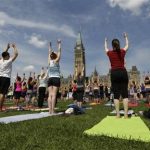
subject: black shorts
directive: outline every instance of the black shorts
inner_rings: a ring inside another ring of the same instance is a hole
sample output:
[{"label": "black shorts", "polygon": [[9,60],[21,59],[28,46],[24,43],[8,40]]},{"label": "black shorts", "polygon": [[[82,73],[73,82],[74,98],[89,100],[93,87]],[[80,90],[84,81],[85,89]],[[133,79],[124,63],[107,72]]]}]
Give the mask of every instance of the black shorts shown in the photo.
[{"label": "black shorts", "polygon": [[25,98],[27,92],[26,91],[22,91],[21,93],[21,97]]},{"label": "black shorts", "polygon": [[117,69],[115,70],[111,70],[111,85],[112,91],[114,94],[114,99],[119,99],[121,95],[123,99],[124,98],[128,98],[128,75],[126,70],[124,69]]},{"label": "black shorts", "polygon": [[15,91],[15,99],[20,99],[21,95],[21,91]]},{"label": "black shorts", "polygon": [[85,88],[77,88],[76,95],[77,102],[83,102],[84,89]]},{"label": "black shorts", "polygon": [[103,99],[104,97],[104,93],[100,92],[100,98]]},{"label": "black shorts", "polygon": [[8,91],[8,89],[10,85],[10,78],[6,77],[0,77],[0,94],[2,94],[6,95]]},{"label": "black shorts", "polygon": [[77,92],[75,90],[72,95],[74,101],[75,100],[77,99]]},{"label": "black shorts", "polygon": [[58,77],[52,77],[48,79],[48,87],[53,86],[60,87],[60,78]]},{"label": "black shorts", "polygon": [[94,89],[94,97],[95,99],[99,98],[99,90],[98,89]]},{"label": "black shorts", "polygon": [[33,89],[32,93],[32,97],[36,97],[37,95],[37,91],[34,91]]}]

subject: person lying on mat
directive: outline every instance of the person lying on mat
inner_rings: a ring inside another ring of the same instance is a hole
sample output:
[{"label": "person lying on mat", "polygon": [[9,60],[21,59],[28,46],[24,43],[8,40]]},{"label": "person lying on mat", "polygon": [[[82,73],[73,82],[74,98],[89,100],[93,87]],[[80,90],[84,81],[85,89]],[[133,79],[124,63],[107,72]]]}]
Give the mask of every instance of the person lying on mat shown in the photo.
[{"label": "person lying on mat", "polygon": [[124,117],[127,118],[128,118],[128,75],[125,66],[125,55],[128,49],[128,38],[126,33],[124,33],[125,42],[125,46],[124,48],[120,48],[120,41],[117,39],[113,39],[112,42],[112,50],[109,50],[108,47],[107,38],[105,38],[105,43],[104,47],[107,55],[109,58],[111,66],[111,81],[112,91],[114,95],[114,102],[116,111],[116,115],[118,119],[120,117],[119,108],[119,100],[121,95],[123,99],[124,110],[125,112]]}]

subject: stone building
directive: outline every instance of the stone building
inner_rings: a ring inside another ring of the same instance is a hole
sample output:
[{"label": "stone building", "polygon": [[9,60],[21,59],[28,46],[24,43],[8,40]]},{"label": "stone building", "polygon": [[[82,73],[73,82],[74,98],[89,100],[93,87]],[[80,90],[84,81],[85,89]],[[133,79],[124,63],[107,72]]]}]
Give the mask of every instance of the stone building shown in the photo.
[{"label": "stone building", "polygon": [[140,83],[141,77],[140,72],[137,68],[136,66],[131,66],[133,67],[129,70],[128,71],[129,80],[129,84],[133,82],[133,81],[137,84],[135,85],[140,85]]},{"label": "stone building", "polygon": [[69,76],[65,78],[62,76],[61,79],[61,85],[59,90],[61,91],[59,92],[69,91],[70,87],[72,87],[72,83],[73,79],[72,75],[69,75]]},{"label": "stone building", "polygon": [[92,83],[96,82],[99,83],[99,75],[97,71],[96,67],[95,67],[94,71],[88,79],[88,83]]},{"label": "stone building", "polygon": [[[110,75],[110,69],[108,73],[109,74],[103,75],[99,75],[98,70],[97,72],[96,67],[93,73],[92,73],[90,77],[88,77],[89,83],[94,83],[94,81],[96,81],[100,84],[107,85],[107,86],[111,86]],[[133,82],[133,81],[137,84],[135,85],[140,85],[140,81],[141,77],[140,72],[137,68],[136,66],[132,66],[132,68],[128,70],[129,84]]]}]

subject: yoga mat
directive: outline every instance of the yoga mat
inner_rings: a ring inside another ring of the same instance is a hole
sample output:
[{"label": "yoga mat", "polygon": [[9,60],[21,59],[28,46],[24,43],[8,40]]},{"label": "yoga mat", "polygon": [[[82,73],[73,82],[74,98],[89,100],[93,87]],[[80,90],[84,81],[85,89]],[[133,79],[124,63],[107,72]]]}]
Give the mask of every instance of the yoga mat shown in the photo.
[{"label": "yoga mat", "polygon": [[42,111],[49,110],[49,108],[34,108],[36,109],[33,108],[29,110],[32,111]]},{"label": "yoga mat", "polygon": [[149,108],[150,106],[150,104],[145,104],[145,106]]},{"label": "yoga mat", "polygon": [[10,123],[23,121],[28,120],[37,119],[51,116],[55,116],[63,114],[63,112],[56,113],[52,114],[49,114],[49,112],[43,112],[39,113],[31,114],[18,115],[6,117],[0,118],[0,123],[5,123],[6,124]]},{"label": "yoga mat", "polygon": [[[32,111],[42,111],[49,110],[49,108],[32,108],[28,110]],[[53,109],[58,110],[60,108],[55,108]]]},{"label": "yoga mat", "polygon": [[137,103],[128,103],[128,106],[131,107],[136,107],[140,105]]},{"label": "yoga mat", "polygon": [[[133,110],[128,110],[128,115],[131,114],[135,113],[134,112]],[[116,110],[111,111],[113,112],[109,112],[112,114],[116,114]],[[124,110],[120,110],[120,112],[119,110],[120,114],[124,114]]]},{"label": "yoga mat", "polygon": [[17,109],[19,107],[15,106],[9,106],[11,107],[7,107],[7,109]]},{"label": "yoga mat", "polygon": [[96,103],[92,102],[94,103],[90,103],[89,105],[93,106],[98,104]]},{"label": "yoga mat", "polygon": [[114,106],[114,103],[113,103],[109,101],[110,102],[108,102],[105,104],[103,105],[108,106]]},{"label": "yoga mat", "polygon": [[143,121],[142,121],[140,117],[131,117],[130,119],[118,118],[114,117],[116,116],[108,116],[105,118],[99,123],[90,129],[83,132],[91,136],[95,136],[95,135],[99,136],[104,135],[109,137],[113,137],[123,139],[129,139],[133,140],[146,142],[150,142],[150,131]]}]

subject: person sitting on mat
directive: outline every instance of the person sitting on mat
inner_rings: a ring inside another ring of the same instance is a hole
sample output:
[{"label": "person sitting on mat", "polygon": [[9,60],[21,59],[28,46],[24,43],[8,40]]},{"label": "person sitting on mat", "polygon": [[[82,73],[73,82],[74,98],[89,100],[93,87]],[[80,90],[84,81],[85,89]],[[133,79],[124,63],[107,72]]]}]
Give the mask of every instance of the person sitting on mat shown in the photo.
[{"label": "person sitting on mat", "polygon": [[112,91],[114,95],[114,101],[116,112],[117,119],[118,118],[120,118],[119,105],[119,100],[121,95],[123,99],[124,111],[125,111],[124,116],[126,118],[128,118],[128,75],[125,66],[125,55],[128,49],[128,38],[126,33],[124,33],[124,36],[126,44],[124,48],[120,48],[120,41],[117,39],[113,39],[112,42],[112,46],[113,50],[109,50],[108,47],[107,38],[105,38],[105,45],[104,45],[106,53],[108,56],[110,61],[111,67],[111,83]]}]

